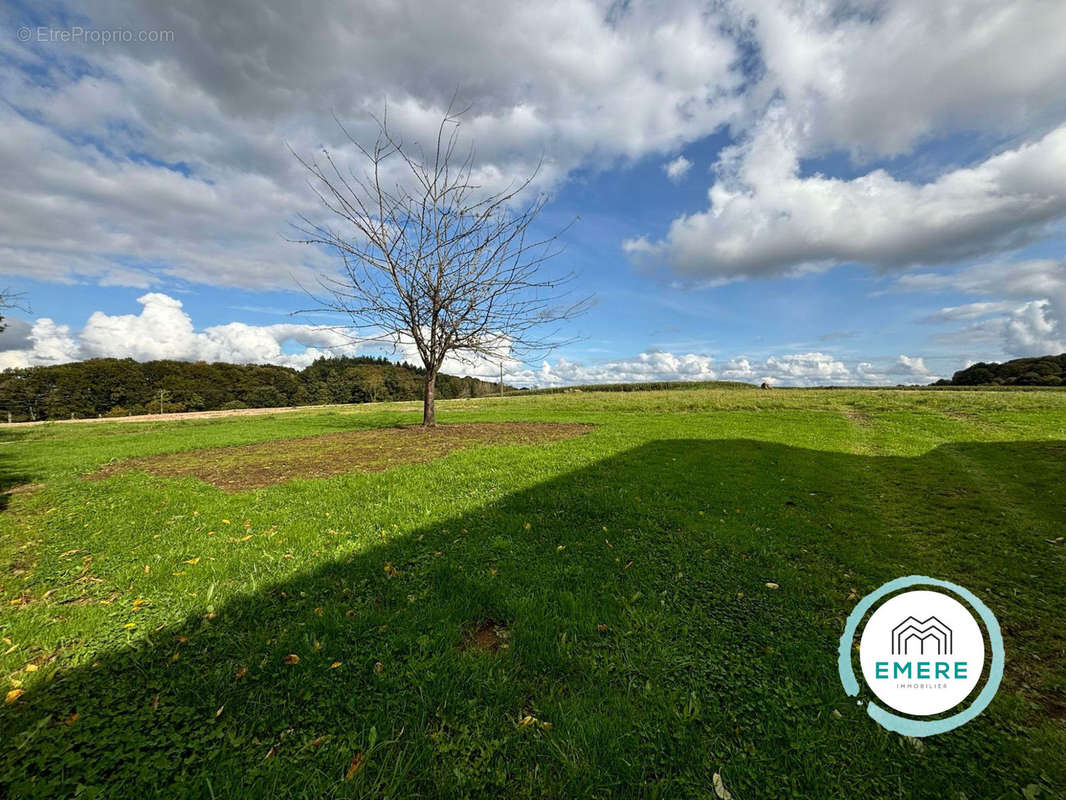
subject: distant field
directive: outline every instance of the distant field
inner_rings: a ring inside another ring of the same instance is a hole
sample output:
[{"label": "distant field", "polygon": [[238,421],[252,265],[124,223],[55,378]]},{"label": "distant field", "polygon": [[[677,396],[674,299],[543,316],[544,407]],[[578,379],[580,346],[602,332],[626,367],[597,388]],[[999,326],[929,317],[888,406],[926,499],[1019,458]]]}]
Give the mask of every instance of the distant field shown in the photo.
[{"label": "distant field", "polygon": [[[416,403],[295,410],[281,414],[147,422],[49,425],[0,429],[0,668],[7,702],[0,706],[0,797],[383,797],[712,797],[715,772],[735,798],[1048,798],[1066,794],[1066,392],[1050,392],[714,389],[546,394],[441,402],[439,421],[466,424],[419,443],[418,432],[385,430],[420,419]],[[891,578],[918,572],[966,585],[994,610],[1003,628],[1008,660],[1003,687],[976,721],[945,735],[915,741],[881,730],[838,685],[835,650],[845,617],[860,597]],[[505,426],[505,422],[580,424],[587,427]]]}]

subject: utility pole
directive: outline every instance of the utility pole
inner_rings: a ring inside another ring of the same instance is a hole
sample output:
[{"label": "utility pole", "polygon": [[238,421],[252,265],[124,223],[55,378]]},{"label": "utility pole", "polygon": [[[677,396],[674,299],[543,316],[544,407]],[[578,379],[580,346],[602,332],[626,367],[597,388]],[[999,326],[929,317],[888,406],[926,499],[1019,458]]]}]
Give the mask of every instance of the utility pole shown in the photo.
[{"label": "utility pole", "polygon": [[501,399],[504,395],[504,380],[503,363],[501,359],[500,366],[499,394],[500,394]]}]

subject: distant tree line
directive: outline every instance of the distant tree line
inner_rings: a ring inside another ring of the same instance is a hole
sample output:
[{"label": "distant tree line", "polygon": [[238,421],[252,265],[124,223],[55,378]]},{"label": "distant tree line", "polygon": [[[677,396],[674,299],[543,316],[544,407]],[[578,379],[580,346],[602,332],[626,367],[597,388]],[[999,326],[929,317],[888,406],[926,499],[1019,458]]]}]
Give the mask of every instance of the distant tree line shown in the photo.
[{"label": "distant tree line", "polygon": [[[424,369],[405,363],[394,363],[383,357],[358,357],[319,358],[301,371],[276,365],[249,365],[161,360],[141,363],[131,359],[95,359],[58,365],[11,369],[0,372],[0,420],[26,421],[121,416],[175,412],[420,399],[424,385]],[[439,375],[437,385],[440,398],[479,397],[499,391],[499,385],[474,378]]]},{"label": "distant tree line", "polygon": [[1066,353],[1056,356],[1048,356],[1016,359],[1002,363],[977,363],[955,373],[950,380],[940,380],[935,385],[975,386],[979,385],[1028,386],[1066,386]]}]

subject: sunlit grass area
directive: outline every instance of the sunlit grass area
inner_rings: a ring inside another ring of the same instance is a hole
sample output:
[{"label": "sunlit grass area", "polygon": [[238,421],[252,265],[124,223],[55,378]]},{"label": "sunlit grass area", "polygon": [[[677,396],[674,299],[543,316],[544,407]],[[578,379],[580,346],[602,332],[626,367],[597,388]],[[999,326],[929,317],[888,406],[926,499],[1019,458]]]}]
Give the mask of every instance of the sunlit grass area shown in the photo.
[{"label": "sunlit grass area", "polygon": [[[326,408],[260,417],[14,428],[0,432],[4,508],[0,513],[0,662],[7,701],[0,710],[4,788],[11,797],[167,795],[201,797],[714,797],[714,774],[736,798],[1053,797],[1066,793],[1066,620],[1066,492],[1066,393],[699,389],[636,393],[578,393],[441,402],[441,423],[563,422],[590,425],[577,436],[547,440],[489,438],[388,468],[296,470],[291,479],[245,492],[143,471],[144,459],[176,453],[187,466],[207,456],[239,477],[247,463],[227,448],[258,444],[259,464],[275,448],[338,460],[331,435],[375,430],[375,447],[389,447],[389,427],[418,421],[416,404]],[[1000,618],[1007,650],[1006,678],[991,708],[964,728],[919,742],[881,730],[838,684],[835,651],[844,620],[859,598],[891,578],[918,573],[954,581],[974,591]]]}]

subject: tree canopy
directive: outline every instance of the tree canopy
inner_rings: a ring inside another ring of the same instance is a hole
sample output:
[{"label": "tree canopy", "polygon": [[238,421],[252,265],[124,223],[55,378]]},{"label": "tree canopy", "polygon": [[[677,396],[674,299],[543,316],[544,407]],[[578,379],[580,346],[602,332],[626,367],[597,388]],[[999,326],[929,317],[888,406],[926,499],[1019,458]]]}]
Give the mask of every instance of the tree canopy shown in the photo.
[{"label": "tree canopy", "polygon": [[[394,363],[383,357],[359,357],[320,358],[301,371],[276,365],[249,365],[161,360],[140,363],[131,359],[96,359],[59,365],[9,369],[0,374],[0,415],[19,421],[137,415],[151,413],[399,400],[421,399],[424,382],[424,369],[405,363]],[[438,376],[439,397],[450,398],[481,396],[499,391],[499,385],[471,377]]]},{"label": "tree canopy", "polygon": [[1052,386],[1066,386],[1066,353],[1055,356],[1047,356],[1015,359],[1002,363],[991,363],[979,362],[955,373],[951,379],[938,381],[936,385],[960,385],[964,386],[985,385]]}]

